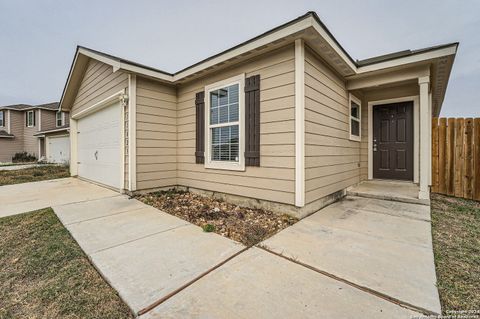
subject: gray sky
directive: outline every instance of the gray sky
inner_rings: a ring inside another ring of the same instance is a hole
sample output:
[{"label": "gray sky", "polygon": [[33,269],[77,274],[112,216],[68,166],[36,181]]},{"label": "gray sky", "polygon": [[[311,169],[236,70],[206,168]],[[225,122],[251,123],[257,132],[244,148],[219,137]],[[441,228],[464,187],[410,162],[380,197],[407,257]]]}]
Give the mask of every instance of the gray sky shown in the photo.
[{"label": "gray sky", "polygon": [[458,1],[394,0],[388,1],[300,0],[186,1],[182,0],[162,1],[132,0],[128,1],[52,0],[0,0],[0,105],[19,103],[39,104],[59,100],[64,86],[77,44],[89,47],[167,71],[174,72],[295,18],[310,10],[315,11],[341,44],[354,59],[362,59],[399,50],[420,48],[459,40],[460,44],[442,111],[442,116],[480,116],[480,1]]}]

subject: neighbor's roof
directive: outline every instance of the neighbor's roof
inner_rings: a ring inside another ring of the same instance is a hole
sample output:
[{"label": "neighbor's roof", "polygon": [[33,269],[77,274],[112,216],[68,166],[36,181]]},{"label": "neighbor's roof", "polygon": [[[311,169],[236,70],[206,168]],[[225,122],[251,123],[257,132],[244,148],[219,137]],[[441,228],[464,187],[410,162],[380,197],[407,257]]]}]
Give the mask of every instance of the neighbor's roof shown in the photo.
[{"label": "neighbor's roof", "polygon": [[20,104],[12,105],[0,106],[0,110],[3,109],[8,110],[6,109],[12,110],[23,111],[35,109],[40,109],[56,111],[59,109],[59,102],[54,102],[50,103],[42,104],[38,105],[34,105]]},{"label": "neighbor's roof", "polygon": [[82,75],[88,61],[91,58],[112,66],[114,71],[120,70],[138,74],[171,84],[175,85],[226,67],[232,63],[238,63],[293,42],[294,40],[301,39],[341,76],[346,77],[358,76],[391,68],[434,60],[444,57],[449,57],[447,71],[442,73],[440,95],[434,98],[434,103],[441,105],[453,60],[457,50],[458,42],[416,50],[407,50],[358,61],[354,60],[339,43],[314,11],[303,15],[251,39],[176,72],[172,73],[161,70],[112,55],[80,46],[77,47],[75,55],[60,101],[61,109],[66,104],[70,106],[74,98],[74,90],[66,92],[73,77],[76,83]]},{"label": "neighbor's roof", "polygon": [[63,132],[63,131],[67,132],[71,129],[70,128],[69,126],[64,126],[57,128],[48,130],[40,131],[32,135],[37,136],[43,136],[48,135],[54,133]]}]

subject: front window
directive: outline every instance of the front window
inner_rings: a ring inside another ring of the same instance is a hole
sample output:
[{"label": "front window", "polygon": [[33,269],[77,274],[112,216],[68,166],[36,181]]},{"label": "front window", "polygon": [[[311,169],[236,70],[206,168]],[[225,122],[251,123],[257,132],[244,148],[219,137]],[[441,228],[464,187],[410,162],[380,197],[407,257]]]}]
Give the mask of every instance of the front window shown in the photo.
[{"label": "front window", "polygon": [[206,100],[207,104],[206,113],[208,138],[206,140],[207,160],[205,166],[209,168],[213,168],[243,170],[244,166],[242,140],[242,132],[243,128],[241,119],[243,110],[243,98],[241,93],[244,85],[244,77],[243,75],[213,85],[206,88]]},{"label": "front window", "polygon": [[350,100],[349,98],[350,108],[350,139],[356,141],[360,141],[361,139],[361,103],[359,99],[354,96],[350,94]]},{"label": "front window", "polygon": [[57,112],[56,115],[56,126],[59,127],[63,126],[64,124],[64,113],[62,112]]},{"label": "front window", "polygon": [[4,127],[5,125],[5,113],[4,111],[0,111],[0,127]]},{"label": "front window", "polygon": [[34,111],[28,111],[27,114],[27,126],[30,127],[34,127],[35,125],[35,116]]}]

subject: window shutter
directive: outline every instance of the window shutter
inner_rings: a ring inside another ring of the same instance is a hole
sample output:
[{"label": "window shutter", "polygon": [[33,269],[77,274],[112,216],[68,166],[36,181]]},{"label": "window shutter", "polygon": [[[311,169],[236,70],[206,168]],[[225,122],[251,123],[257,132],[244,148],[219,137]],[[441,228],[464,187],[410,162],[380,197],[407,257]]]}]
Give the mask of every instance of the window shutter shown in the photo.
[{"label": "window shutter", "polygon": [[29,111],[25,112],[25,127],[28,127],[28,112]]},{"label": "window shutter", "polygon": [[205,92],[197,92],[195,101],[196,113],[196,145],[195,158],[197,164],[204,164],[205,128]]},{"label": "window shutter", "polygon": [[36,112],[34,109],[33,114],[33,126],[36,126]]},{"label": "window shutter", "polygon": [[245,79],[245,166],[260,166],[260,75],[255,75]]}]

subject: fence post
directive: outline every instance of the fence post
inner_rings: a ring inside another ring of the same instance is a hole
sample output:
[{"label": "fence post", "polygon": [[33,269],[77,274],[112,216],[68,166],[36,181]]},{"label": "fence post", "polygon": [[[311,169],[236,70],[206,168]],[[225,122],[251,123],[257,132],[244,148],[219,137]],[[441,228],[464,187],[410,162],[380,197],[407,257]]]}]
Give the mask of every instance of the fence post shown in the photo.
[{"label": "fence post", "polygon": [[463,197],[463,183],[464,169],[463,171],[464,163],[464,120],[465,119],[461,118],[456,119],[455,136],[455,160],[454,164],[455,176],[455,184],[454,195],[457,197]]},{"label": "fence post", "polygon": [[448,118],[447,135],[447,171],[446,178],[447,186],[446,184],[447,190],[447,194],[452,196],[454,195],[455,173],[454,169],[455,149],[455,118]]},{"label": "fence post", "polygon": [[433,119],[432,117],[432,162],[432,192],[437,193],[438,191],[438,172],[439,150],[439,141],[438,143],[439,135],[438,118],[434,117]]},{"label": "fence post", "polygon": [[446,194],[446,179],[445,175],[446,171],[446,118],[440,118],[439,125],[439,151],[438,174],[438,192],[442,194]]},{"label": "fence post", "polygon": [[473,198],[473,184],[472,186],[473,178],[473,147],[472,149],[473,143],[473,119],[468,117],[465,121],[465,167],[464,190],[464,198],[471,199]]}]

